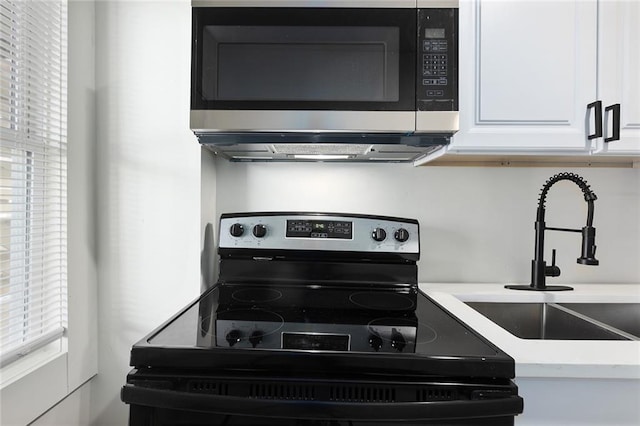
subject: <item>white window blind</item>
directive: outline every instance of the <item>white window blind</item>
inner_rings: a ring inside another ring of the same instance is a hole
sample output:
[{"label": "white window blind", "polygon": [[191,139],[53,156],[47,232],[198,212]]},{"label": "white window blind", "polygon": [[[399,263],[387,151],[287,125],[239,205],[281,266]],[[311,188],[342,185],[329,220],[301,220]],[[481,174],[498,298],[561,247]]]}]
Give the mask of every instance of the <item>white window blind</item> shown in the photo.
[{"label": "white window blind", "polygon": [[67,44],[67,0],[1,0],[0,5],[0,168],[0,364],[4,365],[62,336],[66,325],[67,237],[66,190]]}]

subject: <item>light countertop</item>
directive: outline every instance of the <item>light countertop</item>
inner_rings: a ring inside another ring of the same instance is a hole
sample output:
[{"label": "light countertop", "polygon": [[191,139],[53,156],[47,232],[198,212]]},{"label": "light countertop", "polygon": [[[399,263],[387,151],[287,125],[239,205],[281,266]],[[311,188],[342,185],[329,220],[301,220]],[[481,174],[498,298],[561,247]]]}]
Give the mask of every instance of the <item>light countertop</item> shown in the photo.
[{"label": "light countertop", "polygon": [[512,302],[583,303],[640,303],[640,285],[630,284],[571,284],[573,291],[547,292],[518,291],[505,289],[503,284],[420,283],[419,288],[453,314],[512,357],[516,363],[516,378],[535,377],[627,379],[640,379],[640,341],[617,341],[539,340],[518,338],[505,330],[463,302]]}]

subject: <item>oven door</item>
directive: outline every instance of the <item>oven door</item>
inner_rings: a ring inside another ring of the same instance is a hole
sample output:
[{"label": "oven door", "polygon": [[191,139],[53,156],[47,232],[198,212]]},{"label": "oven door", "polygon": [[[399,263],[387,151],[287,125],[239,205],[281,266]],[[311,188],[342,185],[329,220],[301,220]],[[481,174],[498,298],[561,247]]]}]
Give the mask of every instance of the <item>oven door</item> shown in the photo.
[{"label": "oven door", "polygon": [[169,371],[154,374],[153,369],[133,370],[122,390],[121,399],[130,406],[130,426],[191,425],[251,425],[376,426],[404,424],[419,425],[436,425],[512,426],[516,415],[523,411],[523,399],[517,395],[517,387],[508,379],[471,380],[398,378],[388,381],[369,377],[344,375],[340,378],[299,376],[283,374],[279,376],[256,373],[213,374]]},{"label": "oven door", "polygon": [[416,404],[412,406],[408,404],[399,404],[395,405],[370,403],[325,403],[298,401],[245,399],[207,395],[178,395],[173,391],[126,387],[123,392],[131,399],[139,402],[130,404],[129,426],[174,426],[178,425],[263,426],[271,425],[286,426],[369,426],[402,425],[477,426],[514,426],[514,414],[498,414],[505,406],[511,408],[523,405],[517,396],[507,400],[489,400],[464,402],[440,402]]},{"label": "oven door", "polygon": [[414,132],[416,124],[417,10],[412,8],[239,8],[193,7],[191,126],[194,131],[315,131],[320,130],[343,131]]}]

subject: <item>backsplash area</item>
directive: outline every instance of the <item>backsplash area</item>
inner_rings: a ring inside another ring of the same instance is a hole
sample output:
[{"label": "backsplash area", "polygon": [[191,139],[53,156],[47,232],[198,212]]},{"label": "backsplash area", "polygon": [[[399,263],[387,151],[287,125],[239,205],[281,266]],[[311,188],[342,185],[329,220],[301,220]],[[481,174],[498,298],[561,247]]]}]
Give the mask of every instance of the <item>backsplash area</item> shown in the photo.
[{"label": "backsplash area", "polygon": [[[419,279],[423,282],[479,282],[528,283],[534,246],[534,221],[540,190],[549,177],[563,171],[571,171],[583,176],[596,194],[594,226],[597,230],[597,256],[601,266],[585,266],[575,263],[580,254],[580,234],[547,232],[544,257],[550,262],[552,248],[557,248],[557,262],[562,270],[561,277],[548,279],[550,283],[615,283],[640,282],[640,220],[640,169],[599,169],[443,167],[417,168],[402,164],[262,163],[232,163],[217,161],[215,166],[216,181],[202,184],[216,191],[216,216],[224,212],[281,210],[364,213],[415,218],[421,222],[421,259],[419,263]],[[579,189],[570,182],[560,182],[547,195],[547,226],[582,228],[586,215],[586,204]]]}]

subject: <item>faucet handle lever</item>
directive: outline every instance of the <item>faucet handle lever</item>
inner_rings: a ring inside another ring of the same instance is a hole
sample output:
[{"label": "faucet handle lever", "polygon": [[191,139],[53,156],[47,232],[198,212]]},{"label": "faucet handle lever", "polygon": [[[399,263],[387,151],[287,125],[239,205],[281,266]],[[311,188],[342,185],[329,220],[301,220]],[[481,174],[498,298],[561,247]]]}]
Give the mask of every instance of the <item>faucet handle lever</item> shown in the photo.
[{"label": "faucet handle lever", "polygon": [[556,265],[556,249],[552,249],[552,265],[550,266],[545,266],[545,276],[555,277],[560,276],[561,272],[560,268]]}]

